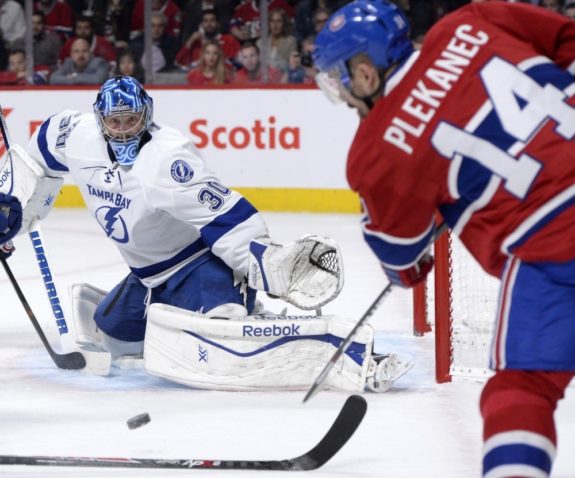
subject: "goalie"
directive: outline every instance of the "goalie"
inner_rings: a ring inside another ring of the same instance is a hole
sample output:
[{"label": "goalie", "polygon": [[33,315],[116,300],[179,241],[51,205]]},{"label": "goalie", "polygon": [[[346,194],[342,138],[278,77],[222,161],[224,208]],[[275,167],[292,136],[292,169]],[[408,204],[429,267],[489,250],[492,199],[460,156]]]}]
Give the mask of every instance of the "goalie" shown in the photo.
[{"label": "goalie", "polygon": [[[172,128],[153,123],[153,101],[139,83],[131,77],[121,76],[108,80],[98,92],[93,115],[64,110],[45,121],[31,139],[27,154],[15,146],[14,153],[39,166],[47,177],[59,178],[69,172],[81,191],[85,203],[109,239],[114,242],[132,272],[108,293],[83,283],[72,287],[73,321],[78,344],[84,350],[107,353],[114,357],[143,355],[146,370],[172,380],[204,388],[246,389],[307,387],[335,345],[354,325],[342,318],[265,316],[256,314],[256,289],[281,298],[304,310],[313,310],[336,298],[344,282],[339,248],[333,240],[310,235],[284,247],[269,240],[267,226],[258,211],[244,197],[221,184],[188,138]],[[395,356],[372,357],[373,332],[365,328],[332,380],[332,387],[348,390],[362,390],[367,382],[374,389],[382,390],[390,387],[398,369],[401,375],[410,367]]]},{"label": "goalie", "polygon": [[0,191],[0,253],[6,258],[10,256],[14,249],[11,239],[18,233],[22,225],[22,207],[18,198],[10,194],[5,194]]}]

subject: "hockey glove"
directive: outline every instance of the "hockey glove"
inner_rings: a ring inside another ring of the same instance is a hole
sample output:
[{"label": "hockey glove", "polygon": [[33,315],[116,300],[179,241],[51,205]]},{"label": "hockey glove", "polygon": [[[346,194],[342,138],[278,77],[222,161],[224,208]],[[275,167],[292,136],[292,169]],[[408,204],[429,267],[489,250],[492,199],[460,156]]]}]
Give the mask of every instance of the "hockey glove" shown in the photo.
[{"label": "hockey glove", "polygon": [[6,259],[10,257],[14,251],[15,249],[14,245],[13,245],[12,241],[8,241],[1,245],[0,246],[0,256]]},{"label": "hockey glove", "polygon": [[274,244],[267,238],[252,241],[250,245],[248,284],[251,288],[264,291],[273,296],[281,298],[301,309],[308,310],[320,307],[334,299],[339,293],[343,285],[343,265],[340,251],[336,242],[331,239],[315,236],[304,236],[293,243],[285,245]]},{"label": "hockey glove", "polygon": [[384,270],[391,283],[406,288],[411,288],[423,281],[431,270],[434,262],[433,257],[427,253],[425,253],[414,266],[404,269],[397,270],[384,267]]},{"label": "hockey glove", "polygon": [[0,193],[0,243],[3,243],[13,238],[18,232],[22,224],[22,209],[20,201],[16,197],[2,193]]}]

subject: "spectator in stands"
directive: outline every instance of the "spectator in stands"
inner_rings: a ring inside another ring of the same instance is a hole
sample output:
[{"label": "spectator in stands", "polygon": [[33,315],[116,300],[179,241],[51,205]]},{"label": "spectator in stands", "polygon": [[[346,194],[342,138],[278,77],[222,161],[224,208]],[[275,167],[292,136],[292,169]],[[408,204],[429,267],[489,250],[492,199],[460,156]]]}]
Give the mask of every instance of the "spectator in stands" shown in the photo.
[{"label": "spectator in stands", "polygon": [[[166,20],[165,33],[174,37],[179,38],[181,23],[181,13],[179,8],[173,0],[151,0],[152,8],[153,13],[158,13],[163,15]],[[132,13],[130,38],[134,39],[143,32],[144,20],[144,0],[137,0]]]},{"label": "spectator in stands", "polygon": [[[420,44],[424,36],[433,24],[448,13],[470,2],[470,0],[394,0],[394,3],[398,4],[405,12],[411,23],[411,38]],[[492,0],[471,0],[471,2],[478,1],[494,1]],[[506,0],[497,0],[501,2]]]},{"label": "spectator in stands", "polygon": [[107,1],[108,0],[67,0],[73,10],[74,16],[77,19],[83,17],[91,20],[94,31],[97,35],[104,35],[104,29]]},{"label": "spectator in stands", "polygon": [[540,0],[539,3],[540,6],[551,11],[561,14],[563,10],[562,1],[560,0]]},{"label": "spectator in stands", "polygon": [[72,43],[70,58],[66,59],[61,67],[56,70],[50,77],[50,84],[59,85],[69,85],[102,84],[108,77],[109,65],[103,58],[97,57],[93,57],[90,51],[90,45],[86,39],[78,38]]},{"label": "spectator in stands", "polygon": [[27,77],[27,68],[25,51],[20,49],[10,51],[9,56],[8,71],[0,72],[0,84],[9,85],[46,84],[50,73],[50,69],[44,65],[35,65],[33,77],[31,79]]},{"label": "spectator in stands", "polygon": [[235,58],[239,52],[240,48],[239,42],[233,35],[220,33],[219,24],[215,10],[204,10],[202,16],[202,21],[198,30],[191,34],[178,53],[176,57],[176,64],[183,68],[188,69],[192,63],[197,61],[200,57],[202,49],[203,43],[209,40],[215,40],[220,44],[223,54],[226,60]]},{"label": "spectator in stands", "polygon": [[78,38],[82,38],[88,41],[90,45],[90,51],[93,56],[104,58],[110,65],[111,69],[115,68],[116,54],[114,47],[105,37],[97,35],[95,33],[92,19],[88,17],[79,17],[75,22],[75,36],[67,40],[63,46],[60,53],[60,61],[63,62],[69,57],[72,43]]},{"label": "spectator in stands", "polygon": [[62,46],[62,42],[58,34],[46,30],[44,23],[44,15],[40,12],[34,12],[32,16],[33,43],[34,53],[34,63],[38,65],[46,65],[52,72],[57,68],[58,64],[60,50]]},{"label": "spectator in stands", "polygon": [[315,47],[315,36],[311,35],[305,39],[302,43],[301,50],[301,63],[304,68],[306,75],[306,79],[303,83],[310,84],[315,84],[315,75],[317,74],[317,70],[313,63],[312,53]]},{"label": "spectator in stands", "polygon": [[329,12],[333,12],[346,4],[350,0],[300,0],[296,6],[295,15],[296,35],[300,41],[307,37],[316,33],[316,29],[314,23],[314,13],[320,9],[324,9]]},{"label": "spectator in stands", "polygon": [[219,30],[223,33],[229,33],[229,24],[236,4],[236,0],[188,0],[182,8],[183,12],[182,29],[181,36],[182,40],[189,38],[192,34],[198,30],[203,19],[203,12],[207,10],[214,10],[219,24]]},{"label": "spectator in stands", "polygon": [[187,76],[187,83],[191,85],[203,86],[208,85],[219,85],[231,83],[232,79],[232,67],[226,61],[221,47],[218,41],[214,40],[206,40],[202,46],[200,59],[197,66],[190,71]]},{"label": "spectator in stands", "polygon": [[144,69],[141,64],[131,50],[124,50],[118,55],[116,68],[114,74],[117,75],[125,75],[133,77],[141,83],[144,83],[145,79]]},{"label": "spectator in stands", "polygon": [[313,34],[317,35],[321,30],[331,15],[331,11],[324,7],[319,7],[314,11],[313,18]]},{"label": "spectator in stands", "polygon": [[24,11],[21,5],[16,0],[0,0],[0,33],[6,47],[10,49],[17,45],[19,41],[23,41],[26,30],[26,24]]},{"label": "spectator in stands", "polygon": [[5,69],[6,67],[7,69],[8,61],[8,52],[3,42],[1,40],[0,43],[0,71]]},{"label": "spectator in stands", "polygon": [[35,3],[35,10],[40,11],[44,16],[44,20],[45,28],[58,34],[64,42],[73,33],[73,11],[69,4],[65,2],[56,0],[40,0]]},{"label": "spectator in stands", "polygon": [[[242,45],[239,56],[242,67],[235,74],[234,83],[238,84],[257,83],[263,83],[264,79],[260,59],[260,53],[259,49],[255,43],[247,42]],[[282,75],[281,71],[268,65],[267,74],[267,83],[282,83]]]},{"label": "spectator in stands", "polygon": [[306,72],[304,68],[301,64],[301,55],[300,51],[296,49],[291,52],[288,64],[288,70],[283,74],[282,83],[297,84],[303,84],[306,79]]},{"label": "spectator in stands", "polygon": [[[267,51],[269,65],[282,71],[287,72],[291,52],[297,49],[297,41],[295,36],[291,35],[292,27],[292,20],[283,9],[269,10],[269,32],[268,37],[269,41]],[[261,51],[263,48],[261,37],[256,43]]]},{"label": "spectator in stands", "polygon": [[[176,56],[179,49],[179,42],[177,38],[167,33],[166,32],[167,20],[165,16],[158,12],[153,12],[151,20],[152,56],[152,71],[156,73],[159,72],[168,72],[176,70],[175,61]],[[142,63],[145,67],[145,59],[143,58],[144,50],[144,34],[142,34],[132,41],[131,48],[135,55]]]},{"label": "spectator in stands", "polygon": [[[238,5],[235,10],[230,25],[230,33],[234,35],[240,42],[249,41],[255,41],[259,38],[261,28],[260,21],[259,0],[246,0]],[[293,9],[289,3],[285,0],[271,0],[268,5],[268,11],[279,9],[283,9],[291,19],[294,15]]]},{"label": "spectator in stands", "polygon": [[108,41],[114,45],[116,49],[120,50],[129,46],[130,36],[130,21],[132,14],[133,4],[133,0],[107,0],[107,3],[105,12],[104,35]]},{"label": "spectator in stands", "polygon": [[575,0],[568,0],[565,5],[564,8],[564,15],[571,19],[571,20],[575,20]]}]

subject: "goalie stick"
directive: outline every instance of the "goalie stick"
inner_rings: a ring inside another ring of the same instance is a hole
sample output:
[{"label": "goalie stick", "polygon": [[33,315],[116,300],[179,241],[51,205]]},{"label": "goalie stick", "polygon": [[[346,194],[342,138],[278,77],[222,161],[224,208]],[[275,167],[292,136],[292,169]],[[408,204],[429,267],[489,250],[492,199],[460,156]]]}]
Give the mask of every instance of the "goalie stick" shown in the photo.
[{"label": "goalie stick", "polygon": [[40,456],[0,455],[0,465],[18,465],[88,467],[139,468],[184,469],[229,470],[266,470],[289,471],[307,471],[319,468],[332,458],[352,436],[364,417],[367,409],[367,404],[364,398],[358,395],[350,395],[344,404],[339,414],[326,434],[315,447],[306,453],[295,458],[279,460],[246,460],[198,459],[192,458],[182,459],[122,458],[107,458]]},{"label": "goalie stick", "polygon": [[56,353],[51,346],[44,333],[28,302],[18,284],[4,256],[0,256],[0,260],[17,295],[36,331],[48,353],[54,362],[59,368],[71,370],[84,368],[86,365],[85,357],[79,352],[73,352],[62,354]]},{"label": "goalie stick", "polygon": [[[310,387],[304,397],[303,402],[304,403],[321,391],[321,387],[330,371],[346,350],[358,330],[375,312],[385,297],[391,292],[393,284],[389,282],[359,320],[343,341],[342,341],[337,349]],[[442,223],[437,229],[434,234],[433,243],[447,230],[447,224]]]},{"label": "goalie stick", "polygon": [[[62,335],[68,333],[68,328],[60,304],[59,298],[54,283],[49,281],[52,276],[47,260],[41,238],[39,227],[35,219],[31,225],[31,230],[29,234],[36,256],[41,275],[44,282],[54,318],[63,344]],[[59,368],[66,369],[82,369],[87,365],[84,356],[79,352],[74,352],[63,354],[58,354],[53,350],[22,292],[7,263],[3,257],[2,263],[14,288],[36,331],[53,361]],[[10,150],[11,142],[3,110],[0,104],[0,134],[10,161],[12,161]],[[10,192],[12,191],[13,183],[11,183]],[[41,249],[42,254],[38,253]]]}]

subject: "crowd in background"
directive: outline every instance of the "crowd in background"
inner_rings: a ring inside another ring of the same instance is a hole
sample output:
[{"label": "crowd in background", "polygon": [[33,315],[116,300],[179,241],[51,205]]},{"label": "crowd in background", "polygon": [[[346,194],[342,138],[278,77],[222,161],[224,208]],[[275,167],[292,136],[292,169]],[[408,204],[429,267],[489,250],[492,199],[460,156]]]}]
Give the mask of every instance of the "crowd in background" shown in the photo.
[{"label": "crowd in background", "polygon": [[[145,63],[144,0],[34,0],[30,25],[24,11],[24,0],[0,0],[0,85],[50,84],[58,85],[99,84],[117,74],[131,75],[143,82],[153,79],[154,83],[200,85],[267,83],[278,84],[313,84],[315,72],[311,55],[315,36],[322,28],[331,14],[350,0],[268,0],[267,31],[261,28],[260,0],[151,0],[152,12],[150,22],[151,54]],[[420,44],[429,28],[441,17],[470,2],[491,0],[395,0],[405,10],[412,23],[412,37],[416,45]],[[575,19],[575,0],[523,0],[523,3],[532,3]],[[27,68],[25,38],[29,27],[33,33],[33,68]],[[146,74],[143,64],[152,69]]]}]

